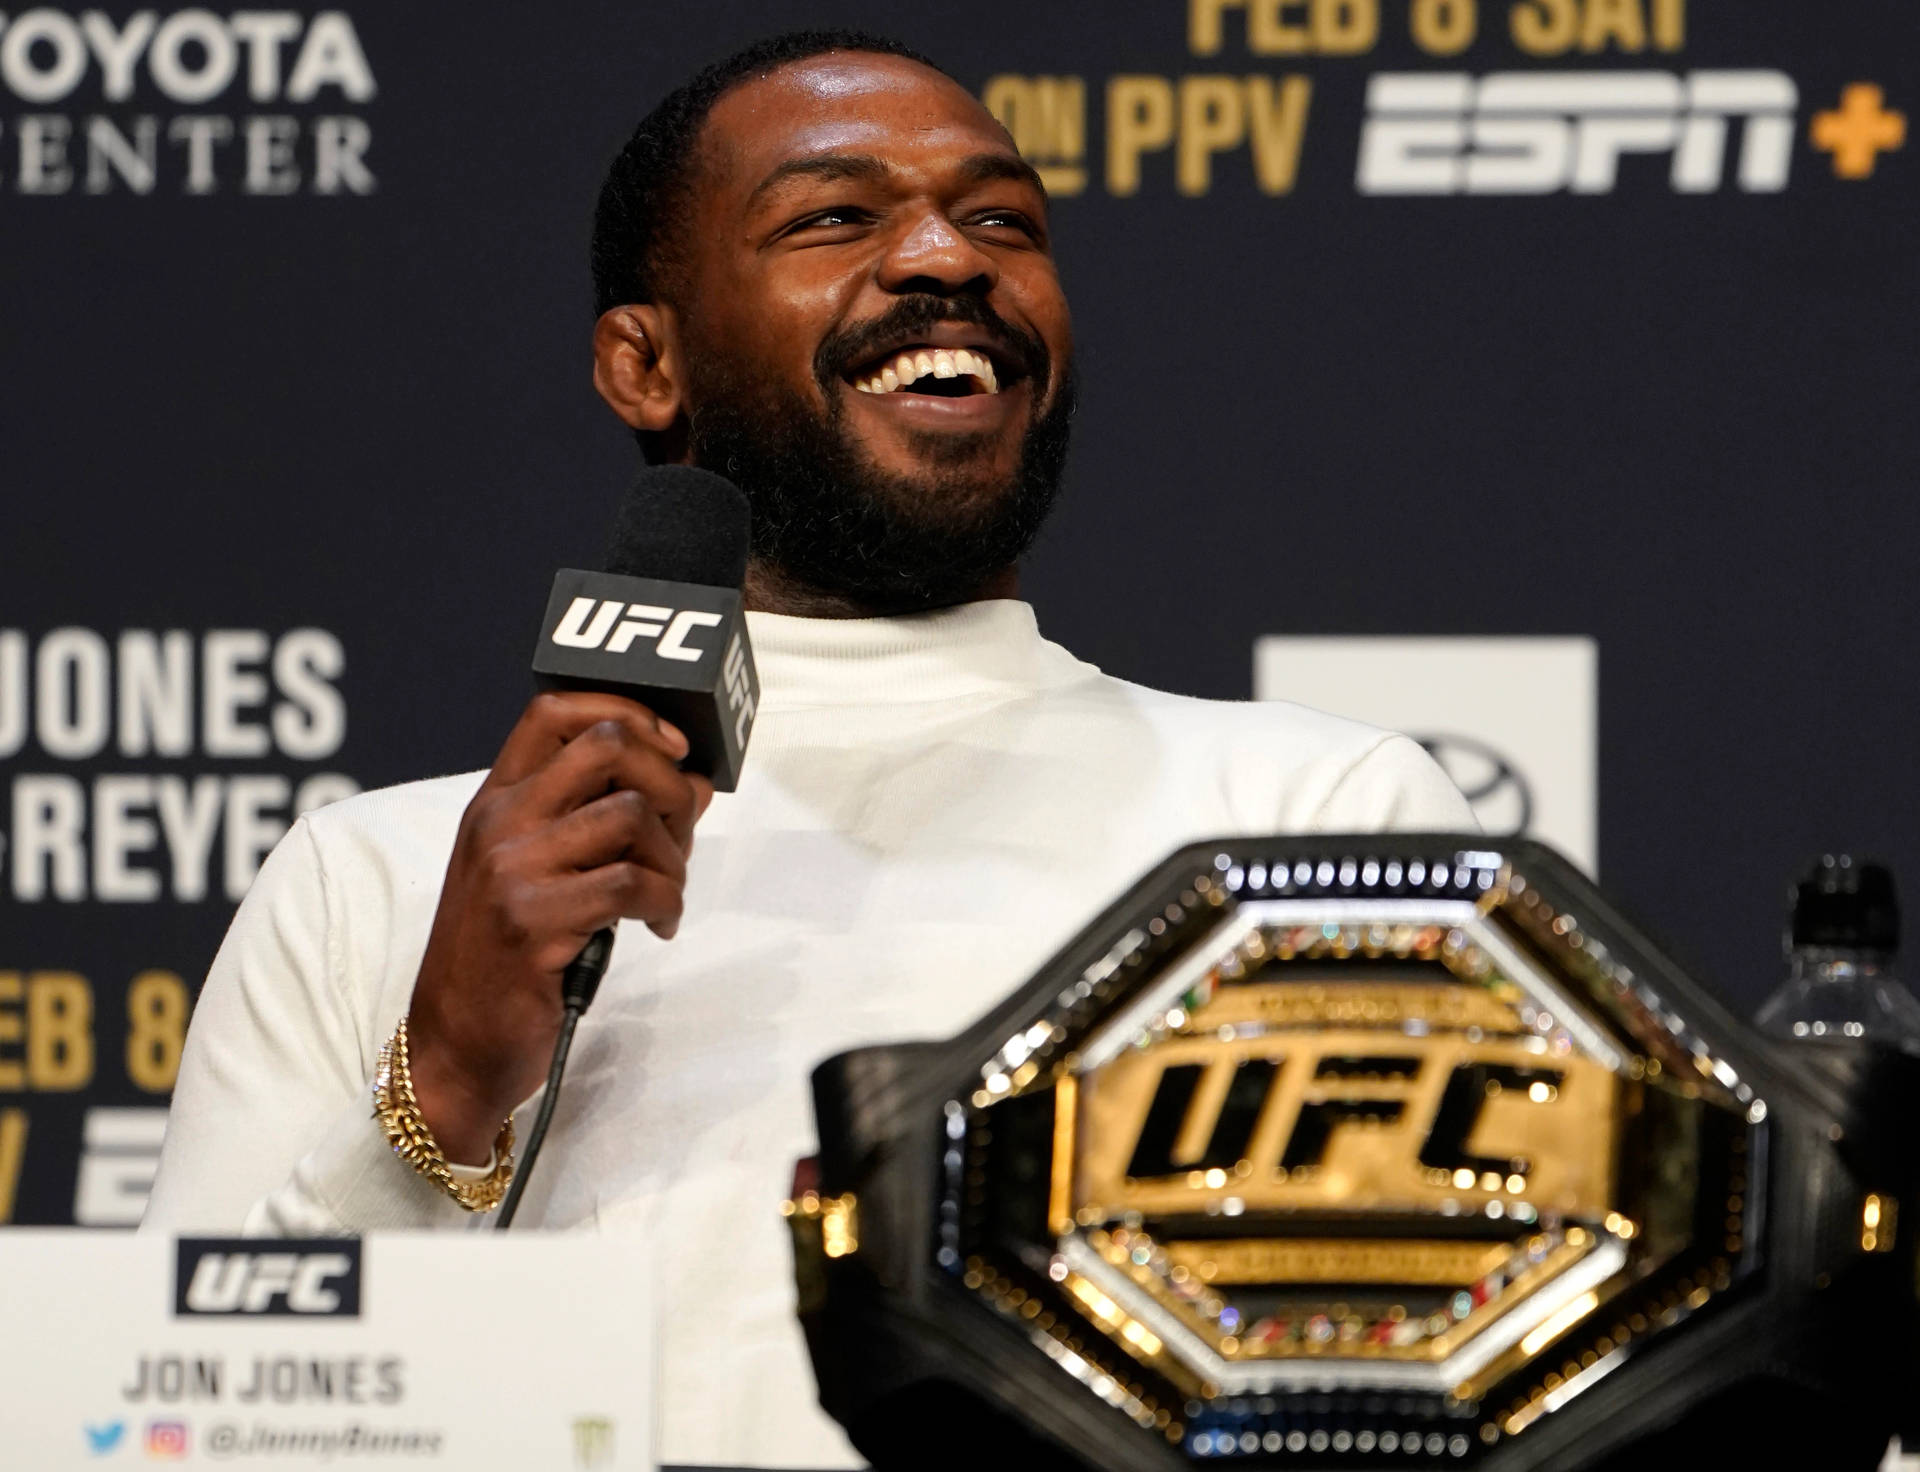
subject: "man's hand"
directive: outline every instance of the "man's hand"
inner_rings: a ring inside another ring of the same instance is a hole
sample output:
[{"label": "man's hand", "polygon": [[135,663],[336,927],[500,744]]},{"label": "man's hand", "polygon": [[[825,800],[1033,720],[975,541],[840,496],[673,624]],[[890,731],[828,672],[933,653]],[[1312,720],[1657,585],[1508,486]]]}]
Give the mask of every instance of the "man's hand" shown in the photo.
[{"label": "man's hand", "polygon": [[594,932],[622,917],[642,921],[665,940],[678,926],[694,825],[714,794],[709,780],[676,769],[688,748],[686,737],[632,700],[594,692],[540,694],[529,703],[462,818],[409,1013],[410,1070],[422,1113],[448,1160],[484,1164],[504,1118],[543,1082],[563,1012],[559,988],[563,972]]}]

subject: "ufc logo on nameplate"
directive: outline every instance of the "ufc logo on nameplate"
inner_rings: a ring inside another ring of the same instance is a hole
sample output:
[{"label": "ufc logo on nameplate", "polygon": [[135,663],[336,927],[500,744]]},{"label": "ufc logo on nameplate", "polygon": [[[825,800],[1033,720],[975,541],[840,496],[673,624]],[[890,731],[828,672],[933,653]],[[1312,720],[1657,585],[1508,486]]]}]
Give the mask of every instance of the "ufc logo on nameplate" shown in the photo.
[{"label": "ufc logo on nameplate", "polygon": [[181,1239],[177,1243],[175,1286],[176,1315],[223,1316],[360,1316],[362,1244],[356,1239],[285,1240],[264,1245],[260,1239]]},{"label": "ufc logo on nameplate", "polygon": [[678,610],[660,606],[584,596],[574,597],[551,635],[551,642],[564,647],[618,654],[626,653],[638,639],[656,640],[652,649],[660,658],[697,663],[708,651],[689,645],[686,640],[695,630],[718,626],[725,620],[720,613],[697,610]]}]

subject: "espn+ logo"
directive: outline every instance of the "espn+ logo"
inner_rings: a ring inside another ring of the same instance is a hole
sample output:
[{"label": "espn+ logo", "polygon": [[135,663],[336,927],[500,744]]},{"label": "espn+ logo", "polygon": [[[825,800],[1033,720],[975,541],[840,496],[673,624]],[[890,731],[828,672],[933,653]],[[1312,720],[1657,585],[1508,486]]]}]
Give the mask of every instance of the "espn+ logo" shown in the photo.
[{"label": "espn+ logo", "polygon": [[698,610],[676,610],[667,607],[583,596],[574,598],[551,634],[551,642],[562,647],[625,654],[638,639],[654,639],[653,652],[661,658],[696,663],[708,652],[685,642],[695,629],[713,627],[725,622],[722,614]]},{"label": "espn+ logo", "polygon": [[200,1316],[359,1316],[361,1305],[361,1242],[355,1239],[282,1240],[265,1245],[260,1239],[179,1239],[176,1246],[175,1315]]},{"label": "espn+ logo", "polygon": [[1710,193],[1720,189],[1728,168],[1731,123],[1741,123],[1735,177],[1745,193],[1778,193],[1787,186],[1795,137],[1796,84],[1786,74],[1770,70],[1711,70],[1682,76],[1654,71],[1497,73],[1478,80],[1467,74],[1387,73],[1371,78],[1357,174],[1358,192],[1370,195],[1520,195],[1553,193],[1608,194],[1616,188],[1624,156],[1670,154],[1669,180],[1677,194]]}]

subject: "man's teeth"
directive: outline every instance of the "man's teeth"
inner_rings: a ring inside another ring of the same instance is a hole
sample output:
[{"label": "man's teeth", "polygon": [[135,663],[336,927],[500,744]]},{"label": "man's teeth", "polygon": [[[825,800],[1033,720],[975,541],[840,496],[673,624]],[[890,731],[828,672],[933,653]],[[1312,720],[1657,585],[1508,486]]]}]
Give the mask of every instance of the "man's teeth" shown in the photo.
[{"label": "man's teeth", "polygon": [[992,362],[984,354],[965,349],[922,349],[902,350],[876,373],[854,380],[854,387],[859,391],[876,394],[893,392],[910,387],[917,380],[924,377],[948,379],[965,376],[975,379],[986,394],[996,394],[1000,391]]}]

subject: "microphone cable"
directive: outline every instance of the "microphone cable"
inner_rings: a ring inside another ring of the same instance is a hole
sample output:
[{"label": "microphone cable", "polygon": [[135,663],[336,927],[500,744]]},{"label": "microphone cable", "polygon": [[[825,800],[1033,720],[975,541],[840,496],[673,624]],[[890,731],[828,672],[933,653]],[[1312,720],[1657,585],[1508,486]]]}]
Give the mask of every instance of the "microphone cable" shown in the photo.
[{"label": "microphone cable", "polygon": [[575,1029],[594,996],[610,961],[615,935],[613,926],[596,931],[563,973],[562,990],[564,1013],[551,1058],[550,1068],[539,1110],[526,1140],[522,1158],[502,1202],[494,1231],[509,1230],[547,1134],[556,1105]]},{"label": "microphone cable", "polygon": [[[596,690],[631,697],[687,733],[690,747],[682,768],[711,778],[717,791],[735,791],[758,696],[740,592],[751,548],[751,508],[740,489],[718,475],[689,466],[648,466],[621,503],[603,574],[564,568],[555,579],[532,669],[542,688]],[[614,927],[596,930],[562,975],[563,1018],[554,1044],[545,1091],[517,1168],[499,1208],[494,1230],[509,1230],[550,1127],[575,1030],[605,974],[614,942]],[[718,628],[719,634],[702,648],[685,644],[689,629]],[[606,639],[614,608],[624,607],[630,619]],[[597,603],[591,629],[580,623]],[[636,634],[660,643],[631,645]]]}]

